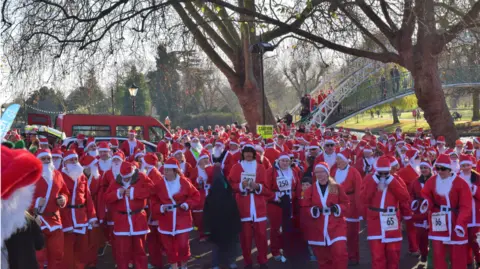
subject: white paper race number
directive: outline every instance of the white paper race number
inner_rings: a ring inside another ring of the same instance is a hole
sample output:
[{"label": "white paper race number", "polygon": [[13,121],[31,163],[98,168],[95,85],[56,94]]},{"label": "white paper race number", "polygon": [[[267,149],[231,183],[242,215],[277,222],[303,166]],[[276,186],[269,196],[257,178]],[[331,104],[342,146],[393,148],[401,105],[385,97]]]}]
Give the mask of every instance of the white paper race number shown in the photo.
[{"label": "white paper race number", "polygon": [[398,220],[397,216],[395,212],[381,212],[380,214],[381,226],[382,230],[387,231],[399,230],[398,229]]},{"label": "white paper race number", "polygon": [[253,173],[248,173],[244,172],[242,173],[241,174],[241,181],[242,183],[246,181],[247,182],[247,186],[248,186],[252,183],[250,182],[254,182],[255,180],[256,175]]},{"label": "white paper race number", "polygon": [[441,232],[448,231],[446,219],[447,213],[443,212],[439,212],[435,213],[432,213],[431,219],[432,231],[437,232]]},{"label": "white paper race number", "polygon": [[291,189],[290,182],[286,177],[277,177],[277,185],[279,189],[279,191],[287,191]]}]

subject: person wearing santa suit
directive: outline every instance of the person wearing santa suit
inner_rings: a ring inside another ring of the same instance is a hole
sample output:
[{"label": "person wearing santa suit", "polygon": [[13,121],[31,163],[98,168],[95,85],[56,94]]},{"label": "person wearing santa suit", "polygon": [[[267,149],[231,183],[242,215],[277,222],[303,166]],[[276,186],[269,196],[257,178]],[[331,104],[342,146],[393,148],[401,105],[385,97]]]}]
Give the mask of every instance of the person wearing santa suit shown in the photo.
[{"label": "person wearing santa suit", "polygon": [[114,243],[117,254],[115,256],[118,269],[129,269],[129,261],[133,261],[135,268],[144,269],[148,269],[148,258],[145,252],[145,248],[146,234],[150,231],[148,226],[145,208],[147,204],[147,200],[150,196],[153,185],[152,181],[143,173],[138,170],[131,163],[123,162],[120,168],[120,176],[110,185],[105,194],[105,201],[109,204],[112,211],[114,224],[114,229],[113,233],[115,237]]},{"label": "person wearing santa suit", "polygon": [[285,135],[281,134],[280,133],[277,137],[277,140],[275,144],[275,150],[276,148],[279,152],[283,152],[290,151],[290,149],[287,145],[286,143],[286,139]]},{"label": "person wearing santa suit", "polygon": [[213,167],[210,162],[210,157],[204,150],[199,157],[197,167],[193,168],[189,178],[192,184],[192,185],[196,187],[200,194],[200,202],[194,207],[192,207],[192,214],[194,226],[198,228],[200,242],[205,242],[207,238],[204,233],[203,224],[203,209],[205,201],[207,195],[213,179]]},{"label": "person wearing santa suit", "polygon": [[324,162],[320,162],[315,165],[314,171],[316,179],[311,187],[305,190],[300,201],[301,208],[309,208],[309,218],[305,221],[309,222],[306,236],[308,243],[311,247],[316,258],[320,269],[346,269],[348,266],[348,257],[346,240],[347,230],[344,212],[347,212],[349,207],[349,199],[342,188],[330,175],[328,164]]},{"label": "person wearing santa suit", "polygon": [[136,130],[132,129],[128,132],[128,140],[124,141],[120,146],[120,150],[122,150],[125,155],[126,159],[128,157],[134,156],[134,154],[137,150],[138,149],[142,150],[144,147],[142,143],[135,138],[136,136]]},{"label": "person wearing santa suit", "polygon": [[324,152],[318,156],[317,157],[315,161],[315,163],[321,162],[325,162],[331,167],[335,164],[336,160],[335,144],[334,140],[329,138],[325,140],[324,147]]},{"label": "person wearing santa suit", "polygon": [[275,162],[278,158],[280,155],[280,151],[275,148],[275,141],[274,143],[273,139],[267,139],[264,152],[264,156],[271,162],[269,163],[275,163]]},{"label": "person wearing santa suit", "polygon": [[270,228],[271,251],[273,256],[276,261],[286,262],[286,259],[280,250],[284,248],[284,243],[282,239],[282,232],[286,232],[294,223],[284,223],[283,215],[292,216],[292,206],[297,190],[297,186],[300,180],[297,173],[291,168],[291,159],[287,152],[282,152],[275,165],[266,171],[266,178],[265,187],[270,190],[271,194],[267,199],[267,212],[271,230]]},{"label": "person wearing santa suit", "polygon": [[362,177],[363,178],[374,170],[375,159],[373,155],[373,151],[371,147],[367,144],[363,149],[361,154],[364,156],[358,157],[357,158],[356,162],[355,167]]},{"label": "person wearing santa suit", "polygon": [[[87,183],[91,196],[95,206],[96,212],[99,212],[98,203],[99,197],[104,193],[100,193],[101,185],[101,181],[102,177],[99,171],[98,164],[98,159],[90,155],[86,155],[80,159],[80,163],[83,167],[84,173],[88,180]],[[102,242],[102,230],[98,222],[94,225],[89,225],[87,232],[88,240],[88,249],[86,254],[88,259],[87,266],[89,268],[96,267],[98,256],[97,256],[100,245]]]},{"label": "person wearing santa suit", "polygon": [[[469,187],[471,191],[472,195],[472,214],[467,224],[468,230],[468,242],[467,260],[469,267],[473,268],[472,265],[472,258],[476,258],[475,259],[476,263],[478,269],[480,262],[480,251],[478,243],[476,242],[477,236],[477,232],[479,231],[480,223],[480,191],[476,191],[480,186],[480,174],[473,170],[472,169],[473,161],[472,163],[473,156],[469,155],[461,154],[460,159],[461,170],[458,175],[458,176],[465,180]],[[472,252],[473,250],[474,256],[472,257]]]},{"label": "person wearing santa suit", "polygon": [[119,152],[119,143],[118,139],[114,138],[111,138],[108,144],[109,144],[109,146],[113,154],[117,152],[118,150]]},{"label": "person wearing santa suit", "polygon": [[449,156],[445,154],[440,154],[435,164],[435,169],[438,174],[429,179],[422,190],[422,196],[425,200],[420,204],[420,212],[424,213],[428,212],[429,229],[429,238],[432,242],[435,269],[445,269],[449,267],[445,257],[450,257],[451,265],[451,269],[463,269],[467,267],[467,253],[468,234],[467,225],[471,221],[472,207],[472,194],[468,185],[464,180],[452,172],[451,161]]},{"label": "person wearing santa suit", "polygon": [[228,173],[228,157],[229,153],[225,148],[224,141],[218,138],[215,142],[215,146],[213,147],[211,157],[211,161],[213,164],[220,163],[224,174],[227,175]]},{"label": "person wearing santa suit", "polygon": [[190,148],[186,148],[185,152],[184,153],[185,157],[185,161],[193,168],[195,168],[197,164],[198,159],[203,149],[203,147],[198,137],[193,137],[190,144],[191,146]]},{"label": "person wearing santa suit", "polygon": [[96,143],[94,137],[88,137],[85,148],[85,153],[82,155],[78,155],[81,157],[88,155],[96,158],[97,156],[98,158],[98,152]]},{"label": "person wearing santa suit", "polygon": [[348,197],[349,201],[349,207],[344,213],[346,224],[348,255],[349,265],[354,265],[359,264],[359,235],[361,215],[362,210],[363,210],[360,198],[360,194],[362,183],[362,177],[355,167],[352,167],[349,163],[351,152],[347,149],[337,154],[336,159],[336,163],[331,170],[331,176],[335,179],[336,183],[340,185]]},{"label": "person wearing santa suit", "polygon": [[98,145],[99,158],[98,159],[98,166],[100,175],[103,176],[106,172],[107,171],[111,169],[112,161],[111,151],[109,146],[107,142],[103,141],[105,142],[100,142]]},{"label": "person wearing santa suit", "polygon": [[74,151],[70,150],[65,153],[64,162],[65,166],[62,170],[62,177],[70,193],[69,201],[66,207],[60,210],[64,234],[64,256],[62,264],[62,268],[69,269],[83,269],[88,261],[86,254],[88,247],[88,238],[86,234],[87,227],[90,225],[95,225],[97,221],[95,207],[88,186],[88,180],[83,173],[83,168],[78,161],[78,156]]},{"label": "person wearing santa suit", "polygon": [[164,159],[166,159],[169,155],[171,148],[171,144],[172,138],[171,134],[167,132],[162,140],[159,141],[157,145],[157,152],[160,152],[163,156]]},{"label": "person wearing santa suit", "polygon": [[43,165],[42,176],[40,180],[36,182],[32,205],[30,211],[35,216],[37,214],[42,222],[41,227],[45,240],[45,249],[37,252],[37,260],[39,263],[39,269],[43,269],[43,265],[48,259],[49,268],[58,269],[62,269],[61,265],[63,258],[64,234],[62,230],[62,221],[60,217],[59,209],[66,206],[70,194],[63,180],[61,173],[55,169],[52,161],[52,157],[49,149],[39,149],[36,153],[37,158],[41,161]]},{"label": "person wearing santa suit", "polygon": [[437,155],[446,153],[447,149],[445,146],[446,142],[445,141],[445,137],[443,136],[439,136],[436,140],[436,149],[438,153],[439,154]]},{"label": "person wearing santa suit", "polygon": [[480,137],[476,137],[474,138],[473,139],[473,143],[474,151],[473,156],[477,159],[475,160],[480,160]]},{"label": "person wearing santa suit", "polygon": [[98,146],[99,157],[98,160],[98,167],[100,175],[99,182],[99,187],[96,202],[96,207],[97,217],[101,225],[102,230],[104,231],[104,235],[99,238],[100,246],[104,246],[98,254],[99,256],[103,256],[105,251],[106,246],[107,232],[106,223],[104,223],[105,214],[106,210],[104,199],[104,193],[108,187],[105,183],[105,174],[111,169],[112,165],[112,161],[111,150],[108,142],[104,141],[99,143]]},{"label": "person wearing santa suit", "polygon": [[258,164],[263,165],[266,171],[272,167],[272,165],[268,159],[264,157],[264,150],[262,146],[260,145],[255,145],[256,155],[256,159]]},{"label": "person wearing santa suit", "polygon": [[235,193],[236,199],[240,214],[242,225],[240,237],[243,259],[244,257],[245,268],[253,268],[253,263],[251,253],[252,239],[255,238],[255,242],[258,252],[257,258],[261,269],[267,268],[267,253],[268,249],[267,236],[267,211],[266,198],[271,194],[265,184],[266,177],[264,167],[256,162],[256,152],[252,141],[247,141],[242,150],[242,161],[236,164],[232,167],[228,178]]},{"label": "person wearing santa suit", "polygon": [[179,164],[175,158],[169,158],[164,165],[164,176],[154,187],[154,192],[151,199],[153,204],[152,211],[159,224],[158,229],[161,242],[166,252],[167,259],[172,269],[178,269],[178,263],[180,263],[180,268],[184,269],[190,256],[189,232],[193,230],[191,209],[196,207],[200,202],[200,193],[180,171]]},{"label": "person wearing santa suit", "polygon": [[191,164],[186,161],[186,158],[182,150],[176,146],[175,146],[173,150],[172,156],[179,162],[180,170],[180,171],[185,177],[189,178],[194,168],[191,165]]},{"label": "person wearing santa suit", "polygon": [[62,166],[63,156],[63,152],[58,148],[54,148],[51,153],[52,157],[52,163],[54,166],[55,170],[59,171],[63,168]]},{"label": "person wearing santa suit", "polygon": [[421,173],[419,177],[414,181],[410,185],[409,189],[411,204],[411,209],[413,213],[412,221],[416,231],[416,236],[422,263],[423,262],[426,262],[428,254],[428,227],[428,213],[420,213],[420,204],[424,201],[421,193],[428,179],[432,178],[432,167],[431,163],[427,160],[423,160],[420,164],[420,169]]},{"label": "person wearing santa suit", "polygon": [[84,154],[85,146],[85,135],[81,134],[78,134],[75,141],[69,146],[69,150],[73,150],[80,156],[82,156]]},{"label": "person wearing santa suit", "polygon": [[400,218],[399,205],[403,202],[408,202],[410,197],[408,191],[405,186],[398,177],[390,174],[391,164],[388,157],[381,157],[377,160],[374,174],[368,174],[364,179],[361,194],[361,200],[366,209],[364,220],[365,219],[367,223],[367,239],[369,242],[372,264],[372,269],[398,269],[399,267],[402,236],[401,228],[399,218]]}]

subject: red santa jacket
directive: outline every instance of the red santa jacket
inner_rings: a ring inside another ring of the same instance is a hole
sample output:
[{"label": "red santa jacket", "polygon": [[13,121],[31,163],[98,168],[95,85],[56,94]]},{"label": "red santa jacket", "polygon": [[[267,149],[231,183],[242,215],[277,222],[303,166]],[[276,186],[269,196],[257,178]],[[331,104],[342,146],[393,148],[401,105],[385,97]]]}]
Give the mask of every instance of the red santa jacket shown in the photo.
[{"label": "red santa jacket", "polygon": [[[348,210],[349,204],[349,200],[342,187],[331,180],[328,184],[324,193],[322,193],[320,185],[316,180],[311,187],[304,191],[303,197],[300,201],[300,207],[310,209],[310,215],[303,221],[310,222],[305,226],[309,228],[306,232],[306,238],[310,245],[323,246],[329,246],[338,241],[346,240],[346,223],[344,213]],[[336,213],[333,213],[333,207],[336,207]]]},{"label": "red santa jacket", "polygon": [[297,192],[297,188],[300,184],[300,180],[295,170],[291,168],[289,174],[284,174],[276,167],[272,167],[266,171],[266,180],[265,184],[271,194],[266,198],[270,203],[279,198],[283,195],[289,195],[292,201],[296,198]]},{"label": "red santa jacket", "polygon": [[[200,194],[196,188],[190,183],[190,180],[178,174],[177,179],[180,188],[176,191],[169,188],[165,178],[164,178],[157,183],[154,188],[154,194],[152,198],[154,219],[157,219],[159,223],[158,232],[162,234],[173,235],[193,231],[191,209],[200,204]],[[180,207],[184,202],[188,206],[186,211]],[[167,206],[172,208],[170,210],[166,209]],[[162,213],[162,205],[164,209]]]},{"label": "red santa jacket", "polygon": [[185,162],[181,162],[180,165],[181,171],[183,175],[187,178],[189,178],[192,173],[192,171],[195,169],[189,164],[191,163]]},{"label": "red santa jacket", "polygon": [[330,155],[326,155],[325,152],[323,152],[317,156],[314,163],[325,162],[330,166],[328,167],[333,167],[334,164],[335,166],[336,158],[336,154],[335,152]]},{"label": "red santa jacket", "polygon": [[[35,183],[35,191],[33,197],[34,204],[32,202],[31,210],[35,208],[39,209],[38,214],[42,221],[41,230],[49,229],[49,231],[53,231],[58,229],[62,229],[62,220],[60,216],[59,207],[57,204],[57,197],[63,196],[66,200],[67,205],[68,203],[68,198],[70,195],[69,191],[63,180],[61,172],[54,170],[52,175],[52,179],[48,180],[43,177]],[[40,207],[39,204],[40,198],[45,198],[45,203],[43,207]]]},{"label": "red santa jacket", "polygon": [[275,163],[275,162],[278,158],[280,155],[280,151],[277,150],[277,149],[270,147],[265,149],[264,155],[270,162],[271,163]]},{"label": "red santa jacket", "polygon": [[82,174],[78,179],[74,180],[66,173],[62,172],[63,179],[70,193],[69,201],[66,207],[60,210],[64,232],[72,231],[76,233],[85,234],[86,232],[86,228],[89,224],[90,221],[97,220],[94,204],[88,186],[88,179]]},{"label": "red santa jacket", "polygon": [[256,160],[258,164],[260,164],[264,166],[265,170],[266,171],[272,167],[272,165],[270,161],[266,158],[263,156],[262,158],[258,153],[256,156]]},{"label": "red santa jacket", "polygon": [[[186,149],[185,154],[184,152],[186,162],[193,168],[195,168],[197,166],[197,162],[198,158],[193,152],[193,149]],[[199,155],[201,153],[198,153],[198,157]]]},{"label": "red santa jacket", "polygon": [[78,156],[83,156],[85,152],[85,150],[84,145],[78,145],[78,143],[76,141],[70,145],[69,148],[71,150],[75,150],[75,152],[76,152]]},{"label": "red santa jacket", "polygon": [[[458,244],[466,244],[468,241],[467,224],[471,221],[472,207],[472,196],[467,183],[461,178],[453,174],[447,179],[441,179],[439,175],[435,175],[428,180],[422,190],[422,196],[425,200],[420,206],[421,212],[428,212],[429,230],[429,239]],[[437,191],[442,191],[448,193],[447,195],[439,195]],[[436,183],[442,181],[445,184]],[[456,229],[461,232],[457,233]]]},{"label": "red santa jacket", "polygon": [[230,151],[228,151],[225,158],[226,158],[224,162],[224,175],[228,176],[231,169],[235,164],[239,163],[239,162],[242,158],[241,152],[242,151],[238,150],[234,152]]},{"label": "red santa jacket", "polygon": [[367,162],[367,161],[362,155],[358,156],[356,160],[355,167],[362,177],[363,179],[367,174],[367,172],[371,174],[373,172],[374,168],[375,161],[374,160],[371,164]]},{"label": "red santa jacket", "polygon": [[135,139],[135,141],[136,145],[132,148],[130,147],[129,140],[124,141],[121,145],[120,147],[120,151],[121,149],[125,155],[126,158],[132,156],[133,158],[134,153],[137,149],[141,149],[140,150],[144,149],[144,145],[139,141]]},{"label": "red santa jacket", "polygon": [[427,179],[422,176],[421,175],[418,179],[412,182],[409,188],[410,198],[411,202],[410,207],[413,213],[413,218],[414,226],[426,229],[428,229],[428,222],[427,220],[428,216],[427,212],[420,212],[420,205],[424,200],[421,194],[423,188]]},{"label": "red santa jacket", "polygon": [[[150,232],[147,222],[147,215],[144,209],[147,204],[147,198],[150,197],[153,186],[152,182],[144,173],[138,172],[137,176],[134,175],[128,185],[122,180],[117,180],[110,185],[105,194],[105,200],[110,206],[112,213],[112,217],[114,224],[114,229],[113,234],[121,236],[133,236],[146,234]],[[121,194],[120,190],[125,192]]]},{"label": "red santa jacket", "polygon": [[407,186],[410,186],[411,183],[417,179],[421,175],[409,164],[402,168],[397,171],[398,176],[404,181]]},{"label": "red santa jacket", "polygon": [[[148,178],[152,181],[152,183],[154,186],[164,179],[162,173],[156,168],[154,167],[147,170],[147,174]],[[150,196],[147,202],[149,204],[147,205],[146,210],[148,218],[148,225],[153,226],[158,226],[158,220],[153,219],[153,214],[152,210],[153,206],[152,198]],[[152,190],[152,196],[154,195]]]},{"label": "red santa jacket", "polygon": [[348,210],[344,213],[347,222],[360,222],[362,217],[360,213],[364,211],[360,197],[360,195],[362,184],[362,178],[360,174],[357,169],[349,165],[343,170],[339,170],[336,165],[331,169],[331,175],[337,183],[341,185],[349,199],[349,206]]},{"label": "red santa jacket", "polygon": [[[250,163],[250,165],[245,161],[241,161],[240,163],[234,165],[230,171],[229,178],[232,188],[236,194],[236,199],[240,214],[241,220],[243,222],[251,221],[258,222],[265,221],[267,220],[266,203],[265,197],[270,195],[269,191],[265,185],[265,170],[263,165],[259,165],[256,161]],[[242,188],[242,180],[251,180],[260,185],[260,189],[255,191]],[[252,201],[254,205],[251,205]],[[250,166],[250,168],[245,167]],[[245,174],[241,175],[245,172]]]},{"label": "red santa jacket", "polygon": [[465,177],[461,171],[458,175],[465,180],[469,186],[470,189],[472,193],[473,198],[472,201],[472,217],[470,221],[467,225],[469,227],[480,227],[480,191],[477,191],[480,186],[480,175],[478,172],[471,170],[471,174],[469,179],[465,179]]},{"label": "red santa jacket", "polygon": [[106,172],[105,173],[101,181],[101,189],[102,197],[101,201],[103,205],[99,207],[99,211],[97,211],[97,216],[102,224],[104,221],[108,225],[113,225],[113,221],[111,212],[110,205],[105,202],[105,194],[112,183],[115,182],[115,178],[111,169]]},{"label": "red santa jacket", "polygon": [[157,152],[160,152],[163,156],[164,160],[166,160],[167,159],[169,154],[169,150],[167,142],[166,142],[162,140],[158,142],[157,147]]},{"label": "red santa jacket", "polygon": [[[200,167],[197,166],[196,168],[192,169],[192,173],[190,174],[190,178],[189,178],[193,186],[199,191],[200,197],[200,201],[196,206],[191,208],[193,212],[203,212],[203,209],[206,197],[208,194],[208,192],[213,181],[213,170],[214,166],[209,166],[205,167],[204,173],[203,177],[201,174]],[[202,177],[203,184],[199,184],[200,182],[200,177]]]},{"label": "red santa jacket", "polygon": [[376,175],[369,174],[364,178],[362,191],[361,192],[361,200],[366,209],[365,218],[367,222],[367,240],[381,240],[382,243],[397,242],[402,240],[400,221],[399,203],[404,202],[409,200],[409,193],[399,178],[391,175],[385,181],[385,188],[382,190],[378,188],[380,181]]}]

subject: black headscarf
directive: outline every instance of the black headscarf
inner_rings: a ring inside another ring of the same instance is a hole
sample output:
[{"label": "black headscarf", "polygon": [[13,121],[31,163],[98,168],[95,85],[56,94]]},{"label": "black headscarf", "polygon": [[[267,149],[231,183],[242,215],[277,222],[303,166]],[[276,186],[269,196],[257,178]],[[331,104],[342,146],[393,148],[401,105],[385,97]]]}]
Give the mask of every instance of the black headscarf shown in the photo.
[{"label": "black headscarf", "polygon": [[206,233],[209,233],[209,237],[210,241],[220,246],[231,244],[232,241],[236,240],[241,230],[241,225],[240,216],[236,201],[233,195],[232,189],[219,166],[215,166],[213,173],[213,182],[205,202],[203,214],[204,228]]}]

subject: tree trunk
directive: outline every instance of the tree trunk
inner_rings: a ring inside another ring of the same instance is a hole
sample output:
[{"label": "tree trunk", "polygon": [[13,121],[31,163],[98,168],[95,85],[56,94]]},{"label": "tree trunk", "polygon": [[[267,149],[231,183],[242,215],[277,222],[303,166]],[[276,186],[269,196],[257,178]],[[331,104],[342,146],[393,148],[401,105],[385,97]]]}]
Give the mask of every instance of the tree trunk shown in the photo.
[{"label": "tree trunk", "polygon": [[393,124],[399,124],[400,122],[398,116],[398,110],[396,106],[395,105],[391,105],[391,109],[393,120]]},{"label": "tree trunk", "polygon": [[478,89],[473,89],[472,92],[473,112],[472,121],[476,121],[480,120],[480,114],[479,101],[480,103],[479,93]]},{"label": "tree trunk", "polygon": [[423,57],[418,57],[415,60],[415,64],[411,71],[414,79],[415,91],[419,107],[424,111],[424,115],[430,127],[434,137],[444,136],[448,146],[452,147],[455,143],[455,140],[458,139],[458,134],[454,122],[447,105],[444,93],[442,89],[441,82],[439,75],[438,64],[437,59],[433,56],[423,55]]}]

